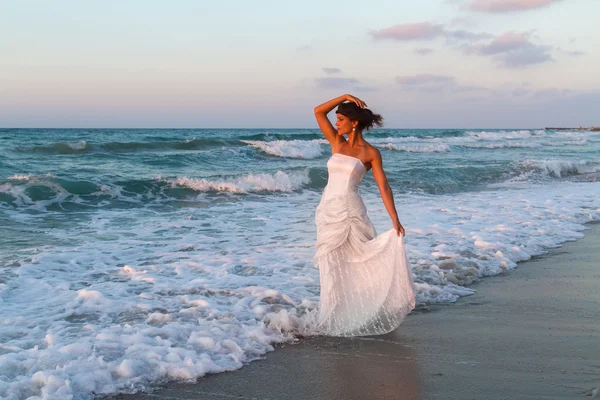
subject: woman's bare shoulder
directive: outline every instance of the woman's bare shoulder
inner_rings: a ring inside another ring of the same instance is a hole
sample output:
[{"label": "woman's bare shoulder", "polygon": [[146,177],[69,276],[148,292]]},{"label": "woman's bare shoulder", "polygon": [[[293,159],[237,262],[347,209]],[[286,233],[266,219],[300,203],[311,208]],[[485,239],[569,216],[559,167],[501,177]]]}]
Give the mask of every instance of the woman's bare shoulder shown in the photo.
[{"label": "woman's bare shoulder", "polygon": [[368,159],[370,163],[374,162],[381,162],[381,154],[379,150],[374,146],[369,143],[367,143],[366,154]]}]

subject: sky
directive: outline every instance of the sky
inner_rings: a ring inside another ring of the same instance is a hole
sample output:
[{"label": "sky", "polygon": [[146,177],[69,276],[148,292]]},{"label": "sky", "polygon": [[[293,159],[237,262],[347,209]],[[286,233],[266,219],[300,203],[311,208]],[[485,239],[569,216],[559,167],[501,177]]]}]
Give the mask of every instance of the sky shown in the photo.
[{"label": "sky", "polygon": [[346,0],[342,2],[270,0],[180,0],[171,2],[147,0],[93,1],[0,0],[0,127],[96,128],[316,128],[312,108],[323,102],[348,92],[364,100],[372,110],[384,116],[387,128],[532,128],[600,125],[600,0]]}]

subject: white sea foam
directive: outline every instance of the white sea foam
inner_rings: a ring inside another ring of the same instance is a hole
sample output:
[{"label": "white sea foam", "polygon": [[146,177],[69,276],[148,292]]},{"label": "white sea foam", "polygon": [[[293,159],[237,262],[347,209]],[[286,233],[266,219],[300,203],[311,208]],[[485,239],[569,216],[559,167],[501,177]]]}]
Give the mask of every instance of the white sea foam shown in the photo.
[{"label": "white sea foam", "polygon": [[546,132],[542,130],[535,131],[525,130],[521,130],[517,131],[478,131],[480,132],[473,131],[469,131],[466,133],[467,135],[483,139],[493,140],[512,139],[525,139],[538,136],[542,136],[546,134]]},{"label": "white sea foam", "polygon": [[395,138],[391,137],[387,138],[381,138],[370,140],[377,147],[392,150],[417,153],[433,153],[446,152],[450,151],[450,146],[442,141],[444,140],[439,138],[427,139],[423,139],[412,136],[410,137],[405,137]]},{"label": "white sea foam", "polygon": [[555,160],[525,160],[519,163],[519,168],[524,172],[515,179],[518,180],[527,181],[537,174],[539,176],[546,177],[559,178],[572,175],[586,174],[600,172],[600,162],[585,161]]},{"label": "white sea foam", "polygon": [[542,146],[551,147],[558,147],[570,145],[584,146],[590,137],[585,134],[578,136],[559,136],[543,131],[534,131],[524,130],[522,131],[469,131],[466,136],[445,137],[441,138],[431,137],[427,138],[410,136],[411,137],[398,137],[380,138],[369,140],[376,146],[380,148],[400,151],[429,153],[430,152],[451,152],[454,146],[477,149],[488,149],[492,150],[510,148],[538,148]]},{"label": "white sea foam", "polygon": [[467,143],[463,144],[464,147],[471,148],[484,148],[491,149],[514,148],[533,148],[538,147],[542,145],[535,142],[518,140],[519,141],[511,140],[513,141],[495,142],[485,142]]},{"label": "white sea foam", "polygon": [[24,175],[20,174],[16,174],[8,178],[8,180],[23,181],[29,181],[31,176],[31,174]]},{"label": "white sea foam", "polygon": [[83,150],[87,146],[87,142],[85,140],[81,140],[76,142],[70,143],[66,143],[69,147],[75,150]]},{"label": "white sea foam", "polygon": [[[136,390],[165,379],[189,380],[210,373],[233,370],[273,349],[273,343],[292,340],[291,330],[312,333],[318,296],[318,271],[311,266],[315,236],[313,217],[320,194],[307,191],[284,197],[274,196],[267,201],[245,201],[238,206],[216,205],[209,210],[183,208],[159,215],[153,209],[101,210],[91,220],[52,231],[58,245],[29,249],[19,262],[18,274],[1,275],[2,318],[0,322],[0,398],[27,398],[31,396],[52,399],[90,399],[96,394]],[[600,183],[559,182],[551,185],[506,184],[496,190],[441,196],[398,195],[396,202],[402,222],[407,229],[407,247],[420,303],[450,301],[473,292],[466,285],[484,276],[497,274],[515,267],[517,262],[582,236],[585,221],[600,220]],[[363,193],[372,219],[381,232],[392,226],[377,192]],[[35,214],[24,222],[36,225]],[[8,217],[21,218],[18,214],[7,213]]]},{"label": "white sea foam", "polygon": [[[500,191],[463,194],[454,196],[436,196],[421,198],[418,203],[412,194],[404,201],[399,201],[398,209],[408,234],[407,242],[411,244],[410,256],[417,281],[424,280],[437,289],[419,292],[420,301],[424,302],[456,299],[460,293],[453,294],[446,286],[469,284],[480,277],[497,274],[515,267],[516,263],[541,253],[547,248],[558,246],[567,240],[581,238],[582,222],[600,220],[600,184],[586,184],[562,183],[551,188],[545,185],[532,185],[529,181],[524,189],[521,183],[508,183],[500,185]],[[374,220],[384,225],[387,219],[383,207],[379,206],[374,213]],[[417,217],[414,213],[415,209],[419,209]],[[378,200],[374,195],[372,201]]]},{"label": "white sea foam", "polygon": [[421,153],[430,153],[447,152],[451,150],[448,144],[438,143],[411,143],[401,144],[387,143],[383,143],[378,145],[378,147],[392,150],[408,152]]},{"label": "white sea foam", "polygon": [[269,154],[280,157],[309,159],[316,158],[320,156],[324,153],[325,149],[322,145],[327,143],[327,141],[323,139],[316,139],[307,141],[303,140],[292,140],[262,141],[254,141],[242,140],[242,142],[259,149]]},{"label": "white sea foam", "polygon": [[243,176],[226,179],[214,179],[180,177],[174,180],[166,180],[174,186],[187,187],[200,192],[213,191],[237,193],[264,192],[264,191],[285,192],[291,192],[299,189],[310,182],[307,170],[300,172],[287,172],[278,171],[273,174],[248,174]]},{"label": "white sea foam", "polygon": [[[4,184],[0,184],[0,192],[8,195],[12,197],[16,205],[20,207],[42,210],[49,205],[55,203],[60,203],[68,199],[78,201],[78,199],[70,193],[59,184],[45,179],[44,180],[40,180],[36,177],[29,175],[26,178],[22,177],[18,179],[8,179],[19,182],[22,181],[26,183],[13,184],[9,183]],[[35,200],[31,198],[27,191],[32,185],[37,185],[44,186],[51,190],[53,194],[50,198],[46,198],[42,200]]]},{"label": "white sea foam", "polygon": [[443,141],[451,145],[472,148],[488,149],[519,148],[538,148],[542,146],[549,147],[576,146],[583,146],[587,144],[589,140],[597,136],[594,132],[582,131],[575,132],[551,131],[538,130],[536,131],[522,130],[520,131],[468,131],[466,136],[444,138]]}]

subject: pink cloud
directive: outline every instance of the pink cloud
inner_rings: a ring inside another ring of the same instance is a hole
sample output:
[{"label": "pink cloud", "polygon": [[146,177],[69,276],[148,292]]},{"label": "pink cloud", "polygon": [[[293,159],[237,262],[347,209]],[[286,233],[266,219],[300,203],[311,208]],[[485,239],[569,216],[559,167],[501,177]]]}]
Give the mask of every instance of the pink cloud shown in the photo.
[{"label": "pink cloud", "polygon": [[536,64],[554,60],[549,52],[553,47],[534,44],[530,39],[532,32],[507,32],[500,35],[495,38],[488,44],[479,44],[473,45],[471,44],[462,46],[463,50],[467,53],[494,57],[498,61],[505,66],[512,67],[521,67]]},{"label": "pink cloud", "polygon": [[468,9],[474,11],[496,13],[522,11],[541,8],[562,0],[474,0],[468,5]]},{"label": "pink cloud", "polygon": [[496,54],[518,49],[526,45],[529,41],[530,32],[522,32],[518,33],[514,32],[506,32],[496,37],[489,45],[480,45],[475,47],[480,54]]},{"label": "pink cloud", "polygon": [[[535,43],[532,39],[534,31],[518,32],[507,32],[497,36],[487,33],[479,33],[466,30],[448,30],[442,24],[422,23],[396,25],[370,33],[375,40],[382,39],[391,39],[401,41],[423,40],[427,39],[444,38],[451,47],[462,49],[465,53],[491,57],[501,65],[509,67],[522,67],[546,62],[554,60],[551,54],[553,47]],[[429,48],[419,48],[414,51],[420,55],[430,54],[434,49]],[[572,52],[571,55],[582,55],[581,52]],[[517,0],[506,0],[513,3]]]},{"label": "pink cloud", "polygon": [[432,24],[428,22],[421,22],[423,23],[400,24],[385,28],[378,31],[370,32],[374,39],[378,40],[382,39],[405,40],[428,39],[434,38],[443,34],[444,30],[442,25]]},{"label": "pink cloud", "polygon": [[454,41],[487,39],[494,36],[486,33],[477,33],[464,30],[447,30],[442,24],[433,24],[429,22],[420,22],[422,23],[402,24],[396,25],[376,31],[370,33],[375,40],[388,39],[402,41],[421,40],[434,39],[438,37],[445,37],[446,39]]}]

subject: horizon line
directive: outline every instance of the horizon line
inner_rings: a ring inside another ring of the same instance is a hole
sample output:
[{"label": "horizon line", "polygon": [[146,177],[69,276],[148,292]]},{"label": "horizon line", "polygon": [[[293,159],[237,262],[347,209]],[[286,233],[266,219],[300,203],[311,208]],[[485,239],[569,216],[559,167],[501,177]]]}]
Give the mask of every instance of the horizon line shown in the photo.
[{"label": "horizon line", "polygon": [[[202,127],[121,127],[0,127],[1,130],[18,129],[46,129],[50,130],[57,129],[73,130],[80,129],[109,130],[113,129],[126,130],[139,130],[143,129],[166,130],[251,130],[321,130],[317,127],[313,128],[301,127],[294,128],[266,127],[261,127],[253,128],[247,127],[245,128],[235,127],[220,128]],[[388,130],[426,130],[449,129],[465,130],[466,129],[552,129],[575,129],[595,127],[594,125],[587,127],[552,127],[554,128],[542,127],[445,127],[439,128],[427,127],[423,128],[409,127],[398,128],[386,127],[372,129],[369,131]]]}]

